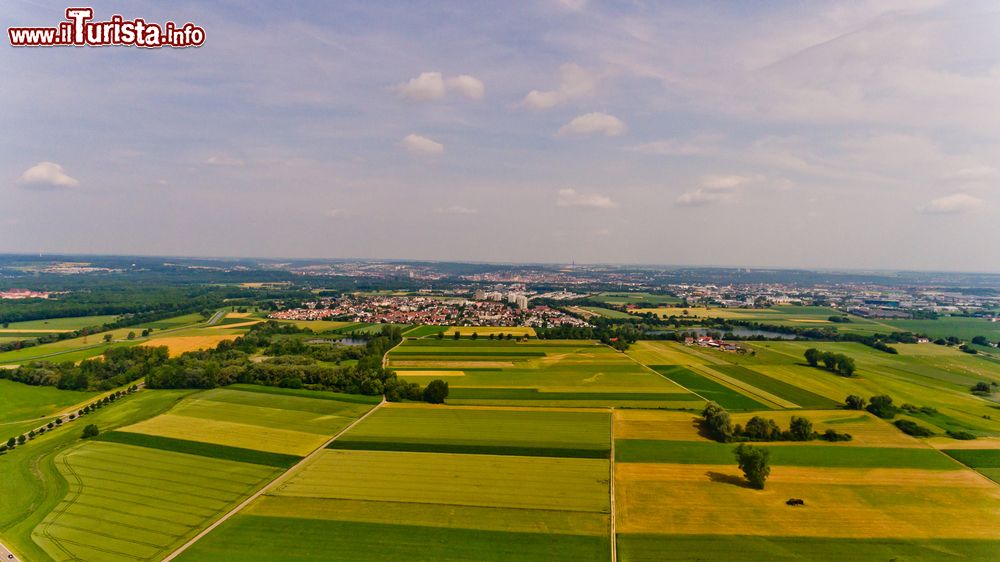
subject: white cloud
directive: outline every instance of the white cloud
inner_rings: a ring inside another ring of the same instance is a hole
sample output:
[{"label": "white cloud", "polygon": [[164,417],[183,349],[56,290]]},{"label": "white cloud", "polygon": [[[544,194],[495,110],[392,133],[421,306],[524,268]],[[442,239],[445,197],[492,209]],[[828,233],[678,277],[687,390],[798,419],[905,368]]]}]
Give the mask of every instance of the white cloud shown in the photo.
[{"label": "white cloud", "polygon": [[445,83],[441,72],[423,72],[417,77],[412,79],[398,87],[400,94],[408,98],[419,101],[426,101],[439,100],[445,97],[446,90]]},{"label": "white cloud", "polygon": [[570,100],[591,95],[595,88],[595,79],[587,70],[573,63],[561,65],[559,72],[560,85],[558,90],[548,91],[533,90],[527,94],[520,104],[524,107],[535,110],[542,110],[550,108]]},{"label": "white cloud", "polygon": [[713,134],[700,134],[686,139],[665,139],[628,147],[626,150],[647,154],[673,156],[686,156],[713,154],[721,151],[721,144],[724,139],[723,135]]},{"label": "white cloud", "polygon": [[565,135],[572,134],[583,135],[602,134],[606,136],[618,136],[624,133],[626,129],[626,124],[616,117],[605,113],[594,112],[579,116],[573,119],[559,130],[559,135]]},{"label": "white cloud", "polygon": [[485,94],[485,86],[481,80],[469,75],[461,75],[447,79],[446,83],[447,87],[450,91],[454,91],[467,98],[473,100],[481,100]]},{"label": "white cloud", "polygon": [[416,101],[436,101],[444,99],[450,91],[471,100],[481,100],[485,94],[485,86],[483,82],[474,76],[465,74],[446,78],[439,72],[423,72],[418,76],[397,87],[400,95]]},{"label": "white cloud", "polygon": [[440,154],[444,152],[444,145],[423,136],[411,133],[404,138],[402,142],[404,146],[409,152],[431,154]]},{"label": "white cloud", "polygon": [[952,177],[962,180],[968,180],[970,181],[988,179],[997,176],[998,170],[991,166],[983,165],[963,168],[954,173]]},{"label": "white cloud", "polygon": [[963,193],[956,193],[931,200],[928,204],[921,208],[920,211],[926,214],[946,215],[947,214],[961,214],[971,212],[981,208],[985,205],[985,201],[971,195]]},{"label": "white cloud", "polygon": [[690,207],[734,203],[738,201],[745,190],[750,187],[756,187],[766,185],[779,189],[786,189],[791,187],[791,182],[780,178],[772,180],[765,185],[766,178],[759,175],[709,175],[702,178],[698,187],[682,194],[676,200],[676,205]]},{"label": "white cloud", "polygon": [[564,207],[586,207],[610,209],[619,205],[607,196],[598,194],[582,194],[571,188],[566,188],[558,190],[557,202],[557,206]]},{"label": "white cloud", "polygon": [[435,209],[435,213],[441,214],[462,215],[470,215],[479,213],[477,209],[457,205],[453,205],[448,207],[442,208],[440,207]]},{"label": "white cloud", "polygon": [[217,166],[229,166],[233,167],[242,166],[246,163],[242,160],[234,157],[223,155],[215,155],[210,157],[206,161],[207,164]]},{"label": "white cloud", "polygon": [[326,211],[325,215],[330,218],[345,218],[350,217],[352,213],[344,209],[338,208],[334,208]]},{"label": "white cloud", "polygon": [[72,188],[79,185],[79,181],[65,173],[61,165],[51,162],[41,162],[24,171],[19,179],[20,183],[26,186],[45,189],[45,188],[54,189]]}]

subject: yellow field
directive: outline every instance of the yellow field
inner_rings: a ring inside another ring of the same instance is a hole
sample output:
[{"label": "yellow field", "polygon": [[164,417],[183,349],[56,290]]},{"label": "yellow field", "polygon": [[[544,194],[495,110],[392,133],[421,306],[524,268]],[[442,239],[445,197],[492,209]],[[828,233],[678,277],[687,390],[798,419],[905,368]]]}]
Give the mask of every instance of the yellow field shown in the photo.
[{"label": "yellow field", "polygon": [[[690,307],[686,308],[676,307],[656,307],[654,308],[642,308],[629,311],[634,314],[644,314],[652,312],[660,317],[667,316],[708,318],[707,317],[731,319],[745,319],[748,314],[758,315],[777,314],[781,313],[770,309],[736,309],[718,308]],[[683,313],[687,311],[686,315]]]},{"label": "yellow field", "polygon": [[263,320],[250,320],[250,321],[232,324],[212,326],[213,327],[207,328],[214,330],[227,329],[242,328],[252,326],[257,324],[263,322]]},{"label": "yellow field", "polygon": [[526,336],[536,336],[534,329],[530,327],[490,327],[486,326],[458,327],[453,326],[446,329],[445,336],[453,336],[457,330],[464,337],[471,336],[474,332],[478,334],[478,337],[487,337],[491,334],[511,334],[515,337]]},{"label": "yellow field", "polygon": [[[851,469],[774,467],[764,491],[748,489],[738,468],[730,465],[700,465],[617,463],[616,468],[616,489],[618,512],[618,531],[627,533],[708,534],[866,538],[996,538],[1000,527],[1000,488],[971,470],[945,471],[906,469]],[[806,506],[793,508],[784,504],[788,498],[802,498]]]},{"label": "yellow field", "polygon": [[923,439],[929,445],[937,449],[964,449],[968,450],[979,449],[1000,449],[1000,437],[990,437],[980,438],[973,440],[956,440],[949,437],[940,436]]},{"label": "yellow field", "polygon": [[[236,335],[200,335],[198,336],[178,336],[158,338],[153,339],[142,344],[145,346],[168,346],[170,356],[176,356],[186,352],[215,348],[221,341],[229,341],[235,339]],[[232,326],[227,326],[224,328],[229,328]]]},{"label": "yellow field", "polygon": [[[510,368],[514,367],[514,363],[510,361],[446,361],[447,366],[459,368]],[[403,367],[417,367],[440,368],[445,362],[439,359],[431,361],[412,360],[400,361],[390,360],[390,367],[394,366]]]},{"label": "yellow field", "polygon": [[321,445],[329,438],[325,435],[216,420],[177,415],[167,413],[124,428],[119,431],[147,434],[258,450],[285,454],[306,455]]},{"label": "yellow field", "polygon": [[614,430],[616,439],[641,439],[664,440],[697,441],[709,441],[698,434],[698,424],[701,416],[688,412],[677,412],[658,410],[631,410],[615,409],[614,414]]}]

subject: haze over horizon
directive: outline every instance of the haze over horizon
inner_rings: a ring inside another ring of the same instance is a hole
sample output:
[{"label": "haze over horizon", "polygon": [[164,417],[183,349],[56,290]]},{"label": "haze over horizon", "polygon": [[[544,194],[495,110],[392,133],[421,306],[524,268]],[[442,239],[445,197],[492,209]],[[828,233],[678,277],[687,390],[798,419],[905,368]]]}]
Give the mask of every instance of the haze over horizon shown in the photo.
[{"label": "haze over horizon", "polygon": [[[207,43],[198,49],[72,48],[12,48],[5,40],[0,55],[6,87],[0,88],[0,119],[8,132],[0,141],[0,253],[48,253],[399,259],[448,261],[712,265],[747,267],[999,272],[1000,248],[995,241],[1000,212],[1000,12],[994,3],[937,1],[626,5],[580,0],[540,0],[515,4],[418,2],[407,7],[369,2],[303,2],[278,8],[271,3],[90,2],[99,21],[116,14],[156,22],[194,22],[206,29]],[[64,2],[10,0],[0,7],[6,26],[54,25],[63,19]]]}]

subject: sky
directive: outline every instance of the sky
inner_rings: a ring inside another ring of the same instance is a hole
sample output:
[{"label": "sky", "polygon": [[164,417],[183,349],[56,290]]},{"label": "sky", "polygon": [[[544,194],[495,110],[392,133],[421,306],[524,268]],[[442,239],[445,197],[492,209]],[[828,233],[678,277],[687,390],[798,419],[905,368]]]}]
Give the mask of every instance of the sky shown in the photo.
[{"label": "sky", "polygon": [[[13,48],[4,36],[0,54],[0,252],[605,263],[831,268],[1000,271],[1000,8],[995,1],[598,2],[594,0],[383,2],[182,2],[90,2],[99,21],[117,14],[150,22],[192,22],[205,28],[207,42],[200,48],[65,47]],[[2,26],[55,26],[67,5],[40,0],[4,0],[0,5]]]}]

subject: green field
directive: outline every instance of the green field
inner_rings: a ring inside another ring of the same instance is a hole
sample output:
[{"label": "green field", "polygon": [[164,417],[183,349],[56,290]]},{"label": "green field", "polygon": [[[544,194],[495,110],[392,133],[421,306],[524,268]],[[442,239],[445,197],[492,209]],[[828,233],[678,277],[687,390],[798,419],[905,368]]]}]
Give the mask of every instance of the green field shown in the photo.
[{"label": "green field", "polygon": [[626,319],[631,317],[629,313],[607,308],[590,306],[581,306],[580,309],[608,318],[621,319]]},{"label": "green field", "polygon": [[80,441],[81,422],[72,422],[0,457],[0,531],[17,551],[32,560],[128,560],[161,558],[239,502],[326,441],[373,405],[353,397],[345,402],[337,393],[317,393],[317,398],[302,396],[301,391],[243,386],[197,392],[148,390],[124,398],[81,419],[98,424],[102,433],[95,439]]},{"label": "green field", "polygon": [[417,406],[404,404],[381,408],[324,451],[185,553],[183,560],[237,560],[260,556],[296,560],[409,560],[414,559],[453,560],[609,560],[609,460],[610,416],[605,412],[551,411],[543,410]]},{"label": "green field", "polygon": [[369,409],[370,405],[289,395],[221,388],[203,392],[179,404],[167,413],[124,428],[121,431],[187,441],[193,441],[243,449],[252,449],[283,455],[304,456],[323,444],[331,436]]},{"label": "green field", "polygon": [[184,542],[220,514],[231,508],[278,473],[275,468],[141,447],[96,441],[78,445],[56,456],[55,467],[69,481],[67,494],[33,531],[32,538],[52,559],[117,560],[154,559],[161,557]]},{"label": "green field", "polygon": [[727,410],[756,410],[767,409],[767,406],[713,380],[680,365],[651,365],[650,367],[662,375],[694,392],[706,399],[717,403]]},{"label": "green field", "polygon": [[0,531],[4,543],[13,548],[25,560],[48,560],[49,556],[31,539],[32,531],[63,498],[68,491],[68,483],[56,467],[55,456],[80,444],[81,422],[97,424],[103,431],[109,431],[167,410],[192,391],[177,391],[143,391],[115,402],[112,406],[106,407],[37,438],[26,445],[0,456]]},{"label": "green field", "polygon": [[426,526],[322,520],[287,517],[240,515],[223,525],[180,557],[181,561],[241,562],[250,558],[296,562],[339,560],[366,561],[408,561],[416,559],[442,561],[498,561],[517,560],[545,562],[555,560],[579,562],[608,560],[609,545],[606,537],[561,534],[462,529],[439,526]]},{"label": "green field", "polygon": [[352,449],[497,454],[564,457],[608,458],[610,429],[610,416],[604,412],[570,412],[498,410],[491,409],[391,407],[381,409],[332,444],[331,448]]},{"label": "green field", "polygon": [[[238,335],[244,333],[246,328],[227,331],[209,329],[188,331],[187,328],[200,324],[202,320],[201,314],[189,314],[140,325],[108,331],[0,353],[0,366],[26,363],[31,361],[74,362],[99,356],[109,348],[144,344],[154,345],[157,340],[184,335],[210,334],[214,336],[232,333]],[[155,328],[149,337],[141,337],[141,331],[147,327]],[[127,340],[128,333],[134,333],[137,337],[133,340]],[[111,335],[112,341],[106,344],[103,339],[107,335]]]},{"label": "green field", "polygon": [[[421,339],[406,341],[389,354],[389,365],[402,379],[407,379],[407,372],[448,371],[451,393],[448,402],[452,404],[551,406],[621,406],[698,408],[703,401],[683,388],[609,347],[588,341],[530,340],[526,342],[464,339],[458,341],[452,340]],[[413,379],[426,384],[426,377],[418,374]]]},{"label": "green field", "polygon": [[589,300],[603,302],[608,304],[621,305],[631,304],[643,306],[654,306],[674,304],[682,302],[679,298],[668,295],[658,295],[645,292],[605,292],[589,297]]},{"label": "green field", "polygon": [[954,336],[967,342],[976,336],[985,336],[991,341],[1000,341],[1000,322],[992,322],[983,318],[946,316],[931,320],[885,320],[881,322],[901,331],[907,331],[926,334],[933,339]]},{"label": "green field", "polygon": [[24,422],[39,426],[39,418],[50,416],[77,404],[81,404],[98,393],[94,392],[84,392],[60,390],[54,387],[42,386],[33,386],[3,379],[0,379],[0,399],[2,403],[0,410],[0,434],[5,442],[8,432],[4,429],[6,425],[11,425],[15,422]]},{"label": "green field", "polygon": [[114,322],[118,317],[114,315],[96,315],[91,316],[56,318],[9,323],[0,333],[2,333],[8,330],[14,332],[22,330],[29,331],[40,331],[40,333],[50,332],[73,331],[87,327],[99,327],[107,323]]}]

